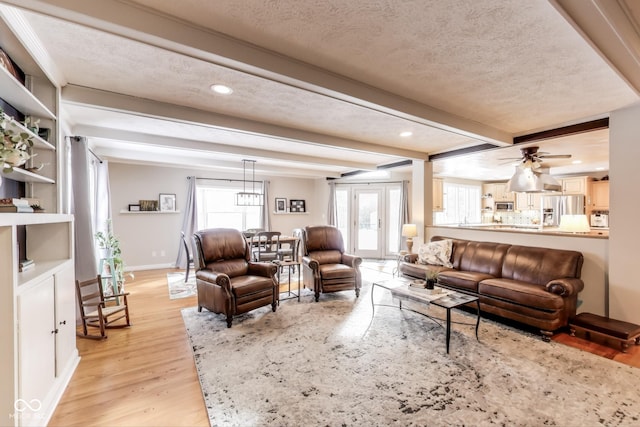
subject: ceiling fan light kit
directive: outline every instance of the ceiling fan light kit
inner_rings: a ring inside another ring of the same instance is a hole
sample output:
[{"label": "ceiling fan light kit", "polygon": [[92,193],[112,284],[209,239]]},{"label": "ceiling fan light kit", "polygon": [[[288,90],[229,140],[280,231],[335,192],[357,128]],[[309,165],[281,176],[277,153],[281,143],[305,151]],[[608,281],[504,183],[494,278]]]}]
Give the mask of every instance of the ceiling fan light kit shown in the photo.
[{"label": "ceiling fan light kit", "polygon": [[521,149],[522,155],[521,164],[516,166],[514,176],[507,182],[507,190],[511,192],[541,193],[544,192],[558,192],[562,190],[560,183],[548,173],[550,169],[542,167],[542,158],[569,158],[572,156],[567,154],[559,155],[550,155],[547,153],[538,152],[538,147],[527,147]]}]

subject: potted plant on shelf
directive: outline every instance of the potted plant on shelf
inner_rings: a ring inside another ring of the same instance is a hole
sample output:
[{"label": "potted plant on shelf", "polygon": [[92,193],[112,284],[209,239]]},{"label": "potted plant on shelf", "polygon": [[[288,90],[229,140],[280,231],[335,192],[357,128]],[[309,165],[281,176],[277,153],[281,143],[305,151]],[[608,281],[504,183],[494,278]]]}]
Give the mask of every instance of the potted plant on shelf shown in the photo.
[{"label": "potted plant on shelf", "polygon": [[0,129],[2,132],[2,138],[0,141],[0,165],[3,172],[11,172],[13,168],[24,164],[28,159],[32,157],[28,150],[33,146],[33,135],[26,132],[16,131],[10,126],[13,121],[11,118],[5,115],[2,109],[0,109]]},{"label": "potted plant on shelf", "polygon": [[[99,231],[94,235],[99,248],[103,251],[101,257],[106,260],[112,261],[115,271],[111,272],[110,273],[118,287],[112,290],[124,291],[125,275],[125,264],[122,258],[119,239],[115,235],[112,230],[112,224],[111,220],[106,220],[106,232]],[[134,277],[132,273],[127,274],[132,278]]]}]

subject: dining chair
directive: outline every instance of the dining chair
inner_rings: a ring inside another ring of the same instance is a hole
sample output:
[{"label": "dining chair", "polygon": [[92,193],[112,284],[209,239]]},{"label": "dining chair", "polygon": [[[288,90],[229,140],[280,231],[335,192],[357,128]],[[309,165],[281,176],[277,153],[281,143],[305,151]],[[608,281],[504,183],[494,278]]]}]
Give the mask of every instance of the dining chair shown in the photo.
[{"label": "dining chair", "polygon": [[265,262],[273,261],[278,259],[279,238],[282,232],[274,231],[263,231],[255,234],[252,238],[252,243],[251,247],[253,260],[259,262]]},{"label": "dining chair", "polygon": [[194,264],[194,260],[193,255],[189,248],[189,246],[184,233],[185,232],[181,231],[181,236],[183,243],[187,260],[187,263],[185,275],[185,284],[188,280],[191,266]]}]

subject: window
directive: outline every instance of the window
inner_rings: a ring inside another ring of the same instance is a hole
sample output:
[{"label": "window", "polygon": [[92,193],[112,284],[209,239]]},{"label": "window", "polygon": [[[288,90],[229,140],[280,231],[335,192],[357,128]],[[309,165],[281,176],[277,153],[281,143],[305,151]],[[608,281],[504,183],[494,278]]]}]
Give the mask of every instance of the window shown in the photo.
[{"label": "window", "polygon": [[469,223],[481,223],[481,185],[471,185],[443,182],[443,199],[444,211],[435,213],[434,220],[434,225]]},{"label": "window", "polygon": [[237,182],[217,182],[213,185],[198,185],[196,191],[198,211],[198,222],[197,226],[199,230],[210,228],[233,228],[240,231],[252,228],[260,228],[262,223],[261,216],[262,210],[262,206],[236,206],[235,201],[236,193],[242,190],[242,184]]}]

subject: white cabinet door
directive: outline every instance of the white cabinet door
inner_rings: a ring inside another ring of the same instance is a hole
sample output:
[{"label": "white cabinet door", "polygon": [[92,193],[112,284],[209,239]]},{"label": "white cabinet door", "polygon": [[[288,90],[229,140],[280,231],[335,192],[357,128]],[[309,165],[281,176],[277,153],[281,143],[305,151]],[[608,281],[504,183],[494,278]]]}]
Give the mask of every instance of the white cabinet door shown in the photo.
[{"label": "white cabinet door", "polygon": [[444,211],[443,200],[443,179],[433,178],[433,211],[440,212]]},{"label": "white cabinet door", "polygon": [[68,267],[62,270],[55,275],[55,326],[57,330],[55,350],[56,354],[55,362],[56,370],[56,376],[60,375],[71,360],[76,348],[75,309],[75,289],[73,264],[70,262]]},{"label": "white cabinet door", "polygon": [[18,346],[19,386],[18,397],[27,403],[21,413],[23,424],[37,424],[38,412],[55,380],[55,360],[54,356],[55,340],[54,313],[54,280],[52,276],[33,286],[18,295]]}]

